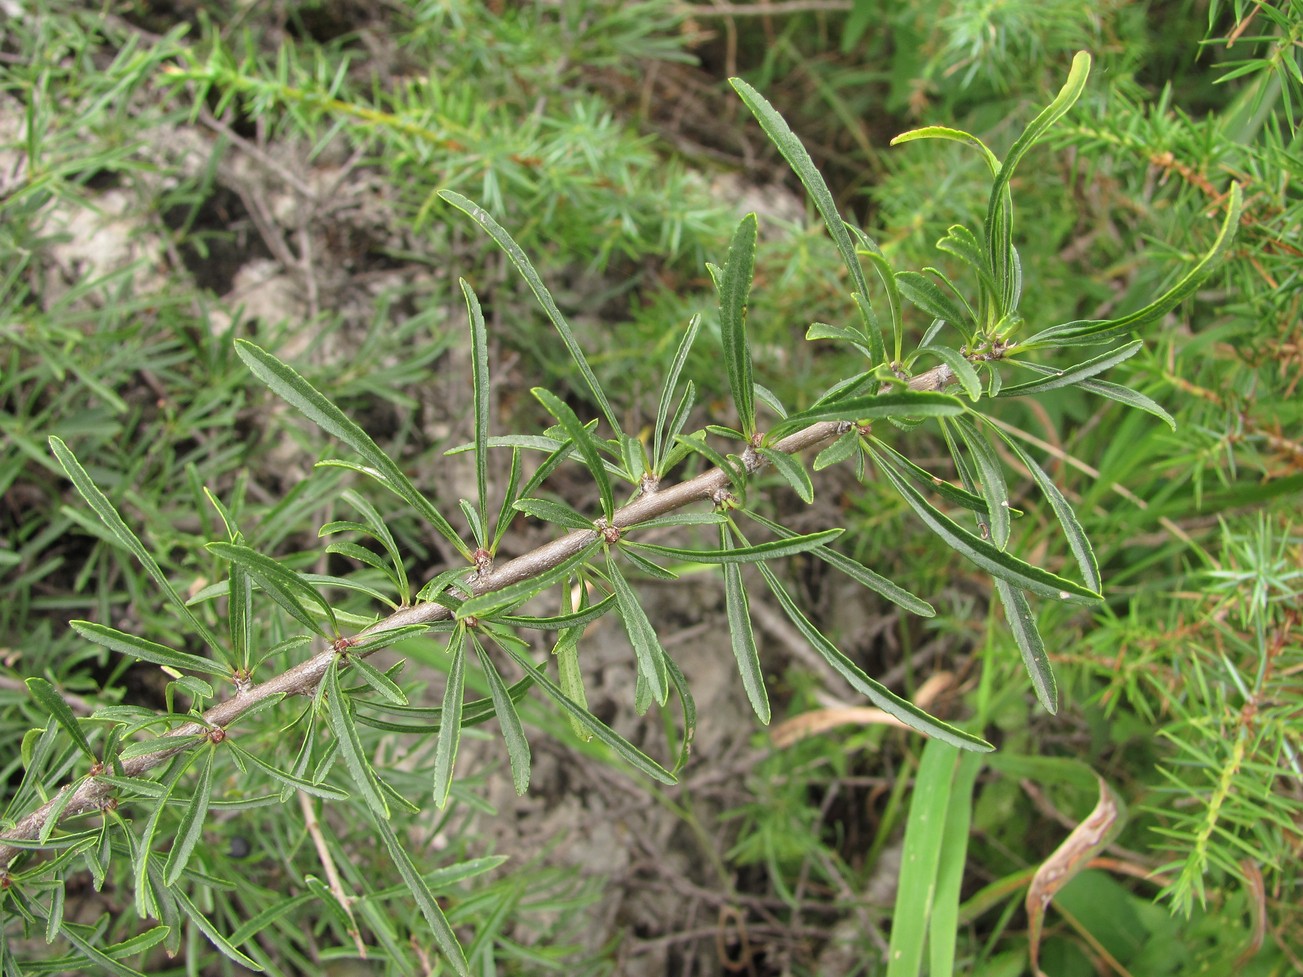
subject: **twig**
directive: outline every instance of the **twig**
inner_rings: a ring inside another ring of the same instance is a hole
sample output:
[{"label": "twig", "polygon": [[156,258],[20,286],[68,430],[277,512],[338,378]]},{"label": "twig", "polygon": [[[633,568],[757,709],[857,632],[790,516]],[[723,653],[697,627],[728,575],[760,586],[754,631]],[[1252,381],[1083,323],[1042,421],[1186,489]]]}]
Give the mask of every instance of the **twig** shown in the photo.
[{"label": "twig", "polygon": [[[335,647],[329,647],[261,684],[252,685],[207,710],[198,721],[187,722],[159,738],[176,742],[151,753],[135,756],[117,765],[107,764],[108,770],[129,777],[139,777],[170,759],[215,728],[225,728],[273,696],[312,695],[336,657]],[[3,842],[36,839],[55,812],[62,821],[106,806],[114,787],[92,775],[62,788],[53,798],[0,835],[0,871],[7,867],[23,849]],[[597,530],[576,530],[467,580],[475,595],[493,592],[548,571],[598,539]],[[729,486],[729,476],[721,469],[713,468],[687,481],[639,497],[614,513],[611,526],[625,528],[698,502],[712,500]],[[401,609],[361,631],[355,638],[369,637],[414,624],[431,624],[451,618],[452,610],[440,604],[429,602]],[[823,445],[841,434],[844,426],[836,422],[819,422],[778,441],[773,447],[784,453],[800,453]],[[955,376],[944,363],[910,379],[907,386],[914,390],[941,391]],[[378,643],[365,649],[366,656],[385,646]]]}]

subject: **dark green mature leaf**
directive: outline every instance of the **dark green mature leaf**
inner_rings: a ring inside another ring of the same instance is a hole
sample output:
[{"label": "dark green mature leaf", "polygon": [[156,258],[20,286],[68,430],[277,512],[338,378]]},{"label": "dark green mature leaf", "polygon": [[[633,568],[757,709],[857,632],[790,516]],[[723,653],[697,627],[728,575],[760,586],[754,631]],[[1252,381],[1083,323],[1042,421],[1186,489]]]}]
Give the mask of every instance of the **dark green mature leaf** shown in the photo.
[{"label": "dark green mature leaf", "polygon": [[966,444],[973,462],[976,466],[982,494],[986,504],[990,536],[995,545],[1002,549],[1007,545],[1010,533],[1009,493],[1001,462],[989,440],[967,417],[953,419],[953,424]]},{"label": "dark green mature leaf", "polygon": [[504,493],[495,524],[493,539],[489,549],[496,553],[499,544],[511,522],[515,512],[513,506],[518,497],[518,491],[521,473],[520,450],[513,447],[507,485]]},{"label": "dark green mature leaf", "polygon": [[809,504],[813,503],[814,491],[810,477],[803,464],[797,456],[768,447],[762,446],[756,450],[772,464],[777,472],[782,476],[805,503]]},{"label": "dark green mature leaf", "polygon": [[639,674],[647,684],[654,700],[662,707],[668,699],[668,680],[664,653],[654,629],[634,592],[625,579],[612,555],[608,553],[606,562],[607,576],[612,586],[617,605],[617,610],[635,652]]},{"label": "dark green mature leaf", "polygon": [[233,738],[228,737],[224,745],[233,751],[242,763],[251,765],[270,777],[293,789],[329,800],[343,800],[350,796],[348,792],[327,784],[314,782],[288,773],[263,760],[254,753],[240,748]]},{"label": "dark green mature leaf", "polygon": [[507,626],[539,630],[564,630],[572,628],[582,628],[611,610],[615,609],[614,596],[610,596],[591,606],[586,604],[582,609],[567,614],[545,617],[519,616],[503,615],[496,620]]},{"label": "dark green mature leaf", "polygon": [[[69,944],[95,967],[98,973],[112,974],[118,977],[145,977],[141,972],[128,967],[96,947],[92,942],[83,938],[80,932],[84,927],[68,923],[65,919],[60,927],[60,931]],[[22,973],[22,971],[5,969],[5,975]],[[92,938],[98,938],[99,934],[91,931]],[[156,930],[165,928],[156,926]]]},{"label": "dark green mature leaf", "polygon": [[531,752],[522,724],[507,687],[483,647],[475,641],[477,655],[488,682],[492,701],[508,752],[514,787],[518,796],[523,796],[529,789],[531,765]]},{"label": "dark green mature leaf", "polygon": [[370,809],[386,821],[390,816],[390,810],[379,784],[375,770],[364,750],[350,706],[341,689],[338,676],[339,662],[337,657],[328,667],[323,685],[330,724],[340,751],[351,776]]},{"label": "dark green mature leaf", "polygon": [[615,507],[612,488],[602,457],[591,433],[579,420],[567,404],[546,389],[534,388],[532,393],[557,420],[568,437],[577,447],[590,473],[596,482],[601,500],[603,515],[608,521],[613,517]]},{"label": "dark green mature leaf", "polygon": [[943,320],[963,329],[972,326],[971,317],[958,305],[952,297],[927,275],[916,271],[903,271],[896,273],[896,282],[902,295],[912,304],[933,318]]},{"label": "dark green mature leaf", "polygon": [[362,428],[352,421],[332,402],[289,366],[252,343],[242,339],[236,341],[236,351],[253,373],[275,393],[328,433],[346,443],[361,455],[371,469],[361,469],[409,504],[442,536],[469,561],[471,557],[470,550],[430,500],[420,493],[397,465]]},{"label": "dark green mature leaf", "polygon": [[962,225],[954,225],[948,228],[947,234],[936,243],[937,250],[951,254],[967,264],[977,272],[981,286],[992,296],[996,295],[997,289],[988,257],[980,241],[970,229]]},{"label": "dark green mature leaf", "polygon": [[364,658],[351,653],[347,659],[350,674],[355,674],[383,699],[395,705],[408,705],[407,695],[394,681]]},{"label": "dark green mature leaf", "polygon": [[238,965],[259,973],[263,972],[264,968],[233,945],[194,904],[186,894],[183,887],[174,887],[168,890],[182,911],[196,928],[225,956]]},{"label": "dark green mature leaf", "polygon": [[616,416],[571,329],[531,262],[505,229],[481,207],[455,191],[442,190],[438,192],[441,198],[466,214],[484,229],[510,259],[533,292],[566,346],[589,394],[600,408],[610,428],[617,434],[622,432]]},{"label": "dark green mature leaf", "polygon": [[78,634],[97,644],[136,659],[179,669],[198,671],[230,679],[232,672],[231,667],[200,656],[174,650],[161,645],[94,622],[74,620],[68,623]]},{"label": "dark green mature leaf", "polygon": [[[906,610],[923,617],[935,617],[935,610],[932,605],[860,563],[825,545],[812,550],[813,555],[826,563]],[[791,530],[763,517],[751,510],[745,510],[747,516],[784,538],[789,539],[797,534]]]},{"label": "dark green mature leaf", "polygon": [[[928,472],[901,454],[879,439],[873,438],[871,442],[874,449],[890,458],[902,472],[929,489],[936,492],[949,502],[982,514],[987,514],[987,504],[986,500]],[[1023,516],[1022,510],[1010,507],[1011,516]]]},{"label": "dark green mature leaf", "polygon": [[1058,710],[1057,686],[1034,615],[1023,592],[1012,586],[1006,581],[996,578],[995,584],[1009,624],[1038,698],[1043,707],[1053,716]]},{"label": "dark green mature leaf", "polygon": [[893,361],[899,361],[902,355],[903,333],[903,313],[900,294],[894,272],[888,259],[876,242],[860,229],[851,225],[846,225],[857,242],[857,255],[866,257],[872,265],[884,289],[888,302],[893,341]]},{"label": "dark green mature leaf", "polygon": [[806,535],[789,534],[786,538],[753,545],[731,546],[722,549],[706,550],[684,548],[637,542],[625,542],[626,546],[652,552],[662,556],[703,564],[723,564],[752,563],[784,558],[823,547],[835,540],[844,530],[836,528]]},{"label": "dark green mature leaf", "polygon": [[1001,391],[1001,397],[1030,395],[1077,384],[1129,358],[1142,348],[1144,342],[1137,340],[1121,347],[1040,379],[1010,386],[1004,386]]},{"label": "dark green mature leaf", "polygon": [[726,457],[706,442],[703,434],[691,436],[676,436],[675,442],[693,452],[700,454],[711,464],[718,468],[726,475],[733,491],[740,494],[745,490],[746,477],[740,462]]},{"label": "dark green mature leaf", "polygon": [[884,455],[875,451],[874,455],[879,467],[924,522],[949,545],[987,572],[1016,586],[1044,596],[1080,603],[1102,601],[1102,596],[1097,592],[1020,560],[989,542],[967,532],[934,507],[900,474]]},{"label": "dark green mature leaf", "polygon": [[567,714],[620,757],[643,774],[663,784],[671,786],[677,784],[677,779],[669,772],[570,698],[514,644],[500,642],[500,646],[524,668],[533,673],[540,688],[564,709]]},{"label": "dark green mature leaf", "polygon": [[53,436],[49,438],[49,445],[57,460],[78,491],[117,540],[132,553],[163,592],[164,596],[175,606],[197,635],[215,652],[221,652],[222,647],[216,636],[192,611],[139,539],[124,522],[114,506],[98,488],[72,452],[60,438]]},{"label": "dark green mature leaf", "polygon": [[866,325],[865,336],[869,344],[871,365],[886,363],[887,357],[882,336],[869,320],[869,295],[868,286],[851,240],[831,193],[809,154],[785,121],[766,99],[741,78],[731,78],[730,83],[799,178],[824,221],[850,275],[855,294],[860,296]]},{"label": "dark green mature leaf", "polygon": [[450,795],[456,756],[461,736],[467,635],[464,627],[458,627],[450,639],[449,650],[451,661],[442,702],[442,715],[436,747],[433,781],[433,796],[436,807],[445,808]]},{"label": "dark green mature leaf", "polygon": [[457,611],[458,620],[463,620],[468,617],[486,617],[498,611],[517,605],[546,590],[556,583],[566,578],[586,562],[591,554],[602,545],[602,538],[594,532],[593,539],[577,552],[557,565],[531,578],[520,581],[498,590],[475,596],[465,601]]},{"label": "dark green mature leaf", "polygon": [[774,440],[821,421],[861,421],[890,418],[913,418],[935,416],[954,416],[964,413],[966,409],[962,401],[950,395],[931,391],[899,390],[864,396],[849,397],[817,405],[808,410],[791,415],[770,432],[770,439]]},{"label": "dark green mature leaf", "polygon": [[[748,596],[739,564],[731,562],[724,565],[726,610],[732,647],[747,696],[753,710],[762,723],[768,725],[772,717],[762,669],[750,619]],[[721,550],[729,550],[736,545],[729,527],[720,526]]]},{"label": "dark green mature leaf", "polygon": [[594,529],[594,521],[565,503],[539,498],[525,498],[516,500],[512,508],[538,519],[570,529]]},{"label": "dark green mature leaf", "polygon": [[437,944],[458,977],[471,977],[471,970],[459,942],[426,881],[389,823],[383,819],[373,818],[373,824],[391,859],[426,920]]},{"label": "dark green mature leaf", "polygon": [[980,398],[982,391],[981,380],[969,360],[956,350],[944,346],[926,345],[919,348],[917,354],[934,356],[948,366],[963,388],[970,400],[976,401]]},{"label": "dark green mature leaf", "polygon": [[810,623],[773,573],[765,564],[759,564],[758,569],[788,617],[817,652],[857,691],[865,695],[880,708],[911,728],[961,748],[985,752],[994,749],[990,744],[978,737],[936,719],[869,677],[841,652],[816,628]]},{"label": "dark green mature leaf", "polygon": [[666,425],[669,419],[675,390],[681,373],[700,328],[702,318],[699,313],[690,319],[681,339],[670,367],[666,374],[659,397],[656,422],[653,431],[653,445],[652,450],[654,465],[659,468],[662,458],[662,449],[672,442],[673,435],[666,432]]},{"label": "dark green mature leaf", "polygon": [[[481,526],[487,525],[487,443],[489,435],[490,409],[490,383],[488,361],[487,331],[480,303],[472,287],[463,279],[458,279],[467,307],[470,327],[472,362],[472,379],[474,410],[474,435],[476,462],[477,510]],[[476,542],[482,547],[487,540],[480,538]]]},{"label": "dark green mature leaf", "polygon": [[729,381],[742,432],[749,439],[756,431],[755,395],[751,355],[746,326],[747,304],[753,280],[757,238],[757,221],[755,213],[749,213],[741,220],[730,243],[727,260],[721,279],[717,284],[725,371]]},{"label": "dark green mature leaf", "polygon": [[264,591],[291,616],[319,634],[327,635],[319,621],[305,606],[305,601],[319,607],[331,626],[331,636],[338,636],[339,630],[334,611],[328,602],[298,574],[270,558],[246,546],[212,541],[205,546],[215,555],[232,563],[238,563],[258,581]]},{"label": "dark green mature leaf", "polygon": [[170,887],[175,885],[180,878],[202,836],[203,829],[212,793],[213,770],[217,747],[211,742],[200,763],[199,778],[193,788],[192,794],[172,845],[169,849],[164,868],[164,884]]},{"label": "dark green mature leaf", "polygon": [[1240,183],[1232,183],[1228,193],[1227,210],[1217,237],[1208,252],[1174,285],[1148,305],[1123,317],[1107,320],[1080,320],[1049,327],[1020,344],[1020,348],[1078,345],[1101,343],[1158,319],[1195,292],[1233,242],[1243,208],[1243,195]]},{"label": "dark green mature leaf", "polygon": [[99,759],[87,738],[71,708],[58,691],[48,680],[40,677],[26,678],[26,685],[33,699],[68,733],[79,750],[94,763]]}]

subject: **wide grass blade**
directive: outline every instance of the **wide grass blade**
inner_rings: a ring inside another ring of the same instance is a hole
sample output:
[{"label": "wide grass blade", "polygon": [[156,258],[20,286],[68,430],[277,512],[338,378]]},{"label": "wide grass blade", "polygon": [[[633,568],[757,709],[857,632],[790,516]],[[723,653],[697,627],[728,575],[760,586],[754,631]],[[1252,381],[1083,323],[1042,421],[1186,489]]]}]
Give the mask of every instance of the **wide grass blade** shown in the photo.
[{"label": "wide grass blade", "polygon": [[434,505],[420,493],[392,459],[384,452],[364,430],[345,415],[339,408],[292,368],[261,348],[246,340],[236,340],[236,352],[255,375],[275,393],[328,433],[346,443],[361,455],[373,471],[366,472],[408,503],[469,561],[471,556],[469,549]]}]

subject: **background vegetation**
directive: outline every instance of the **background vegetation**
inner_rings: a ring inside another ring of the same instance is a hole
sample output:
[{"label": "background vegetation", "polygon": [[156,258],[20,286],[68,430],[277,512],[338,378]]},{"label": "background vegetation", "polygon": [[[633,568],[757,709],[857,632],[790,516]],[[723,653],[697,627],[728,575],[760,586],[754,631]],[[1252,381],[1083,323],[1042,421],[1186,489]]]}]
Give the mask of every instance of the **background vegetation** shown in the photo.
[{"label": "background vegetation", "polygon": [[[461,274],[485,299],[495,381],[494,430],[524,432],[551,422],[526,391],[543,384],[582,406],[590,396],[504,257],[436,194],[450,188],[475,199],[511,230],[565,310],[629,431],[652,425],[663,370],[689,317],[716,305],[705,261],[721,264],[739,215],[757,209],[762,227],[749,325],[757,380],[797,409],[856,368],[837,344],[803,341],[811,321],[838,322],[846,290],[835,253],[789,172],[724,79],[740,75],[767,96],[811,150],[847,217],[870,231],[897,267],[935,265],[945,228],[984,213],[988,175],[977,153],[942,141],[889,147],[898,132],[934,123],[978,133],[1001,154],[1062,82],[1074,51],[1095,55],[1088,90],[1015,183],[1028,322],[1099,318],[1145,305],[1208,247],[1233,179],[1246,195],[1234,250],[1197,296],[1142,334],[1146,347],[1107,375],[1159,402],[1175,423],[1070,389],[1005,406],[999,423],[1034,437],[1094,544],[1108,599],[1101,609],[1037,608],[1062,691],[1058,715],[1039,710],[988,582],[936,541],[888,484],[835,482],[808,508],[774,475],[767,488],[801,531],[846,526],[842,549],[932,602],[938,615],[920,621],[840,587],[817,562],[795,560],[787,580],[819,622],[869,674],[952,720],[970,719],[1000,750],[940,786],[919,737],[840,713],[850,694],[795,653],[757,595],[775,725],[764,731],[742,710],[726,732],[706,724],[678,788],[640,780],[539,702],[520,706],[525,724],[553,735],[535,762],[535,807],[517,807],[493,739],[461,766],[446,809],[394,822],[479,973],[885,973],[889,940],[927,948],[926,968],[979,974],[1016,975],[1038,964],[1051,975],[1303,972],[1300,866],[1303,543],[1294,524],[1303,487],[1299,96],[1303,91],[1303,9],[1296,3],[871,2],[690,5],[669,2],[140,4],[10,0],[0,43],[0,755],[5,820],[15,820],[77,773],[79,758],[25,679],[47,679],[78,716],[116,705],[137,718],[214,699],[210,686],[90,645],[65,622],[85,618],[180,648],[188,639],[148,575],[83,505],[46,443],[67,441],[173,582],[193,597],[226,572],[204,543],[228,537],[207,488],[258,548],[305,572],[339,573],[347,553],[326,553],[317,526],[355,517],[346,469],[311,467],[334,450],[252,380],[232,341],[247,337],[296,366],[441,498],[473,497],[474,468],[444,451],[472,437]],[[84,968],[215,973],[231,970],[227,939],[273,974],[362,965],[378,972],[441,972],[446,967],[367,821],[322,798],[268,807],[257,771],[221,768],[181,917],[165,935],[139,916],[141,881],[98,872],[93,856],[35,878],[31,906],[0,893],[5,974]],[[927,922],[896,868],[914,855],[913,818],[949,793],[971,817],[967,851],[914,841],[953,863],[956,911]],[[1103,849],[1039,920],[1024,904],[1033,873],[1101,798],[1100,780],[1125,811]],[[689,646],[725,630],[721,593],[658,599],[658,627]],[[616,657],[591,705],[640,744],[667,752],[661,720],[620,714],[633,678]],[[429,580],[457,555],[408,514],[388,521],[412,581]],[[701,422],[735,423],[713,343],[699,342],[689,361]],[[447,666],[439,644],[405,642],[413,704],[436,705]],[[1022,548],[1057,560],[1059,527],[1025,479]],[[400,793],[427,794],[429,780],[377,732],[373,745]],[[161,806],[160,839],[185,833],[185,805]],[[746,700],[729,664],[716,704]],[[279,729],[271,722],[240,742],[272,751]],[[591,488],[578,480],[560,498],[591,511]]]}]

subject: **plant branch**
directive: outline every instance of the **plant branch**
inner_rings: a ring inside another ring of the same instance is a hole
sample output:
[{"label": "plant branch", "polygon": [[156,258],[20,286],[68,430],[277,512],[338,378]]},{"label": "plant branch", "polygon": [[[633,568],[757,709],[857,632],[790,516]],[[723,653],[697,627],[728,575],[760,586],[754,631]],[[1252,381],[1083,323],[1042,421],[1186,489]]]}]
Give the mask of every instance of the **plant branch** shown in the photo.
[{"label": "plant branch", "polygon": [[[313,694],[338,652],[330,647],[260,684],[240,689],[230,698],[208,709],[203,715],[160,736],[175,743],[121,762],[121,774],[138,778],[189,747],[213,729],[224,729],[270,697]],[[4,842],[37,839],[57,812],[60,821],[105,808],[114,787],[92,775],[65,786],[49,801],[0,834],[0,872],[25,849]],[[475,595],[493,592],[549,570],[590,544],[597,535],[597,530],[576,530],[467,580]],[[637,497],[613,514],[612,525],[623,529],[701,501],[711,501],[729,485],[728,475],[714,467],[690,480]],[[370,636],[414,624],[432,624],[449,618],[452,612],[442,604],[427,602],[401,609],[361,631],[357,637]],[[828,443],[845,428],[838,422],[819,422],[780,440],[773,446],[784,453],[801,453]],[[908,380],[912,390],[940,391],[955,378],[949,367],[942,364]],[[373,645],[361,653],[367,656],[385,645]]]}]

